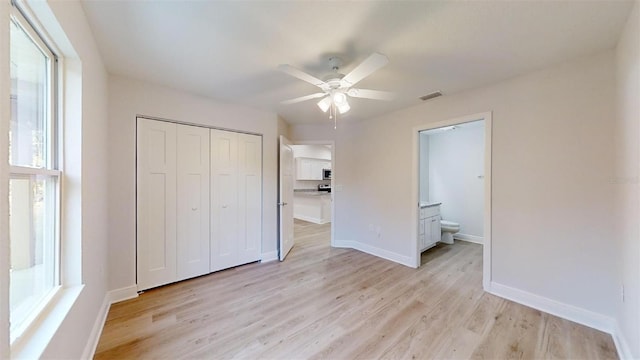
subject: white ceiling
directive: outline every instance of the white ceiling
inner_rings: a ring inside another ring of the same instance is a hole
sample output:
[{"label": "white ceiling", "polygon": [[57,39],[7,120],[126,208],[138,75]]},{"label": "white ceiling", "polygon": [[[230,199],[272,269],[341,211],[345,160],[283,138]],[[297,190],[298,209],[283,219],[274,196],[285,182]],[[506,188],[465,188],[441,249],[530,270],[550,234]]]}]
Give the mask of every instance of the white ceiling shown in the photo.
[{"label": "white ceiling", "polygon": [[290,123],[329,121],[313,101],[281,106],[280,101],[317,92],[318,88],[276,70],[278,64],[287,63],[321,77],[330,72],[327,62],[329,55],[338,55],[345,61],[341,72],[347,73],[374,51],[386,54],[390,63],[357,85],[362,88],[397,92],[397,99],[390,102],[356,99],[350,100],[351,110],[342,120],[360,120],[419,103],[418,97],[436,90],[449,94],[495,82],[572,58],[614,47],[632,6],[632,2],[611,1],[467,2],[397,1],[391,2],[327,1],[85,1],[83,5],[109,72],[155,83],[221,100],[277,112]]}]

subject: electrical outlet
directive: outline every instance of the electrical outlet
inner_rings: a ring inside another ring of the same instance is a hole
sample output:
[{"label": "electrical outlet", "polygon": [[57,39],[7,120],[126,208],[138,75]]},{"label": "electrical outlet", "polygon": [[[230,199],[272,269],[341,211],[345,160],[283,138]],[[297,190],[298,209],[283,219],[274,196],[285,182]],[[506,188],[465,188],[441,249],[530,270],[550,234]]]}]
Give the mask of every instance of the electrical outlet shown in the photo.
[{"label": "electrical outlet", "polygon": [[377,237],[380,238],[381,236],[381,227],[379,226],[377,226],[376,231]]}]

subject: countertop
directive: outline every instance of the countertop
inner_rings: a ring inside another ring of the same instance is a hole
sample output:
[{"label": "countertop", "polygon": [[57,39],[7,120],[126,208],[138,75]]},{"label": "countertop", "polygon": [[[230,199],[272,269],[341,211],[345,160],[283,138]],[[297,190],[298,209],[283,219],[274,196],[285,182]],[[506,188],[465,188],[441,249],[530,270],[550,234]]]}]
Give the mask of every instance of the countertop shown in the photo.
[{"label": "countertop", "polygon": [[419,208],[424,208],[436,206],[441,205],[441,202],[434,203],[424,202],[420,202],[419,206],[421,207]]},{"label": "countertop", "polygon": [[294,196],[316,196],[331,195],[331,193],[326,191],[319,191],[311,189],[311,190],[304,189],[302,190],[294,190]]}]

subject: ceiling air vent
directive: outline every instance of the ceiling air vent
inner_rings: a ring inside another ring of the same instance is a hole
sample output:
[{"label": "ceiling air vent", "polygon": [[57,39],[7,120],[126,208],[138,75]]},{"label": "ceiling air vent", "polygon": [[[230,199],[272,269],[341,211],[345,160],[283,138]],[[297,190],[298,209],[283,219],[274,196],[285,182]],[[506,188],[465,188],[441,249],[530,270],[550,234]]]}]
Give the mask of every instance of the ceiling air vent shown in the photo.
[{"label": "ceiling air vent", "polygon": [[420,98],[422,101],[426,101],[443,95],[441,91],[437,91],[430,93],[420,97]]}]

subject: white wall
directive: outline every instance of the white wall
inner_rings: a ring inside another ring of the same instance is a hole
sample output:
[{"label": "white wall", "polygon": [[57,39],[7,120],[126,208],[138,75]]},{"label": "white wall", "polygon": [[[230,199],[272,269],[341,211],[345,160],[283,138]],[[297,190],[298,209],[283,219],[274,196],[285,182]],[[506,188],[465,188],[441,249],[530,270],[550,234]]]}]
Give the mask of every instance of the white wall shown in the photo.
[{"label": "white wall", "polygon": [[[401,259],[411,259],[415,241],[411,236],[416,203],[412,196],[412,165],[416,158],[412,151],[412,129],[419,125],[493,110],[492,189],[492,281],[599,314],[613,317],[617,255],[614,246],[606,246],[611,239],[612,217],[612,191],[608,184],[612,166],[612,125],[614,109],[614,58],[612,50],[599,54],[570,61],[487,87],[442,97],[423,104],[357,123],[340,123],[336,132],[327,125],[298,125],[291,128],[293,140],[335,139],[336,163],[335,236],[338,241],[355,241]],[[369,224],[380,225],[380,237],[369,230]]]},{"label": "white wall", "polygon": [[620,281],[616,282],[616,286],[624,285],[625,299],[623,303],[620,295],[616,297],[616,315],[620,329],[622,342],[627,344],[627,357],[640,358],[640,236],[639,227],[640,217],[639,204],[640,194],[639,190],[640,132],[640,4],[636,2],[617,47],[616,53],[617,67],[617,106],[618,114],[615,124],[615,166],[614,180],[616,207],[616,221],[615,226],[618,231],[612,234],[612,239],[620,238],[619,251],[616,255],[620,271]]},{"label": "white wall", "polygon": [[443,220],[452,221],[460,224],[460,232],[453,236],[465,236],[479,242],[483,236],[484,208],[484,179],[479,176],[484,176],[484,121],[456,126],[455,130],[433,133],[428,135],[428,168],[428,186],[428,202],[441,202],[441,215]]},{"label": "white wall", "polygon": [[135,143],[136,115],[144,115],[221,128],[258,133],[263,135],[263,226],[262,253],[276,251],[277,229],[277,136],[279,131],[285,131],[284,124],[280,124],[276,115],[243,107],[219,103],[210,99],[138,81],[116,76],[109,76],[109,174],[108,178],[110,195],[109,210],[109,286],[111,290],[129,287],[136,285],[135,260]]}]

